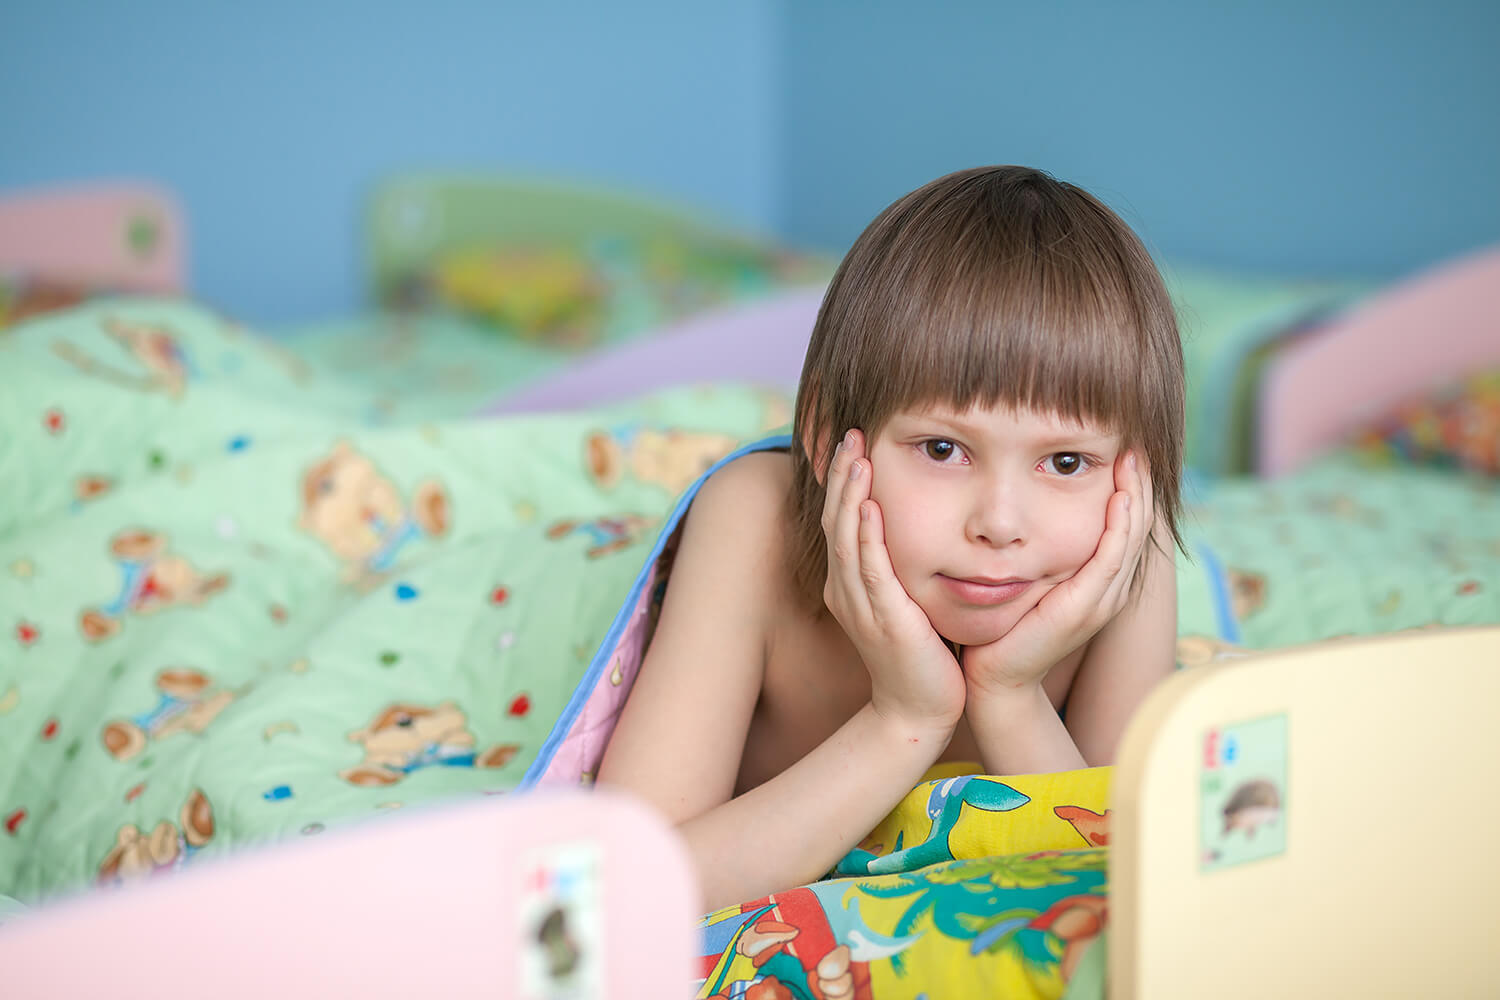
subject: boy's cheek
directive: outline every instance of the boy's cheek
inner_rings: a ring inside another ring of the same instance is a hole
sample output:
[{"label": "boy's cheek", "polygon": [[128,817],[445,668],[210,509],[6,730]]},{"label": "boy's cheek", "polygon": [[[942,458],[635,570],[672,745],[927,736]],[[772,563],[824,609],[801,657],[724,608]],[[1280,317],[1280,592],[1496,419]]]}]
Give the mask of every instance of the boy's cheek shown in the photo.
[{"label": "boy's cheek", "polygon": [[1049,547],[1061,563],[1056,569],[1070,576],[1082,567],[1092,557],[1103,537],[1107,520],[1107,506],[1111,493],[1069,510],[1053,524],[1053,545]]},{"label": "boy's cheek", "polygon": [[895,578],[910,595],[913,586],[917,581],[917,575],[911,572],[913,561],[901,543],[901,539],[891,539],[888,535],[887,540],[887,551]]},{"label": "boy's cheek", "polygon": [[1106,489],[1101,489],[1094,493],[1074,511],[1075,523],[1088,524],[1088,531],[1097,541],[1106,528],[1109,503],[1115,492],[1112,482]]},{"label": "boy's cheek", "polygon": [[1082,555],[1082,561],[1087,561],[1088,557],[1097,549],[1106,529],[1107,521],[1105,510],[1101,509],[1087,518],[1087,530],[1079,533],[1080,543],[1078,547]]}]

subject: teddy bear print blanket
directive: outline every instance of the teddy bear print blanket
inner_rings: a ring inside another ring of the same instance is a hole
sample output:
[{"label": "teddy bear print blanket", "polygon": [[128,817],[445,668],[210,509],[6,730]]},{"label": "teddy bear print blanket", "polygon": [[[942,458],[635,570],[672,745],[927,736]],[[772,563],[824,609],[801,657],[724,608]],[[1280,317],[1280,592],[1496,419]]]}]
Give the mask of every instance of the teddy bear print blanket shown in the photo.
[{"label": "teddy bear print blanket", "polygon": [[246,845],[305,837],[434,798],[502,793],[517,785],[610,623],[673,499],[713,461],[785,417],[786,400],[748,388],[684,389],[606,411],[494,420],[446,420],[375,428],[348,417],[351,387],[229,321],[189,304],[124,299],[57,313],[0,333],[0,618],[0,894],[29,903],[89,884],[125,882]]}]

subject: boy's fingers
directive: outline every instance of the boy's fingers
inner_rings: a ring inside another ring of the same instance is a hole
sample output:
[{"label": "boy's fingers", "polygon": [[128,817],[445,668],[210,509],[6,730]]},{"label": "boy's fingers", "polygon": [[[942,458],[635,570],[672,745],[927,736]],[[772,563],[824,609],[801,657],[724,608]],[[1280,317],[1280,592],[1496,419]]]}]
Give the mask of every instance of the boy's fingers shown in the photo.
[{"label": "boy's fingers", "polygon": [[837,517],[836,536],[841,549],[841,557],[846,561],[857,561],[860,534],[859,523],[860,503],[869,496],[869,469],[867,460],[855,459],[850,462],[845,486],[841,495]]},{"label": "boy's fingers", "polygon": [[1137,568],[1146,537],[1153,523],[1149,490],[1142,485],[1150,482],[1141,475],[1139,464],[1131,461],[1131,452],[1118,457],[1113,469],[1115,490],[1107,503],[1105,526],[1094,554],[1070,581],[1070,600],[1076,599],[1086,615],[1092,616],[1096,610],[1112,617],[1122,607]]},{"label": "boy's fingers", "polygon": [[[1140,528],[1140,535],[1144,543],[1144,536],[1150,532],[1153,521],[1154,500],[1148,463],[1137,452],[1134,456],[1135,488],[1136,494],[1132,513],[1136,515]],[[1138,506],[1140,510],[1134,510]]]},{"label": "boy's fingers", "polygon": [[1127,451],[1119,455],[1112,469],[1114,489],[1118,492],[1131,492],[1135,487],[1135,470],[1132,463],[1133,451]]},{"label": "boy's fingers", "polygon": [[860,505],[869,495],[870,470],[868,460],[857,459],[849,462],[845,481],[834,517],[833,529],[828,536],[829,560],[829,577],[841,593],[848,610],[857,615],[868,614],[868,603],[861,577],[860,524]]},{"label": "boy's fingers", "polygon": [[855,493],[855,485],[851,480],[849,474],[852,465],[847,465],[842,471],[836,484],[831,483],[829,491],[829,508],[826,515],[825,527],[827,538],[831,572],[854,559],[857,551],[857,526],[849,516],[850,503]]},{"label": "boy's fingers", "polygon": [[1106,513],[1106,526],[1094,555],[1075,576],[1075,580],[1083,579],[1082,589],[1086,588],[1085,592],[1100,596],[1099,603],[1103,603],[1113,596],[1112,589],[1121,575],[1128,549],[1131,531],[1131,512],[1125,509],[1129,493],[1116,492],[1109,501]]},{"label": "boy's fingers", "polygon": [[907,597],[897,584],[884,539],[883,515],[878,504],[872,500],[866,500],[859,505],[859,538],[860,578],[877,622],[889,624],[901,613],[905,603],[897,598]]},{"label": "boy's fingers", "polygon": [[1125,555],[1125,568],[1129,568],[1130,560],[1139,550],[1149,525],[1149,499],[1143,487],[1143,468],[1139,463],[1138,453],[1132,451],[1130,461],[1130,476],[1129,495],[1131,499],[1129,533]]},{"label": "boy's fingers", "polygon": [[822,525],[826,535],[831,536],[834,530],[840,500],[847,477],[848,458],[844,444],[844,438],[835,445],[835,450],[824,480],[825,498],[822,515]]},{"label": "boy's fingers", "polygon": [[[1111,548],[1106,567],[1110,572],[1100,605],[1114,612],[1122,606],[1139,563],[1140,554],[1144,541],[1144,531],[1141,520],[1137,515],[1137,508],[1145,506],[1139,496],[1130,498],[1130,515],[1121,518],[1121,529]],[[1105,546],[1101,540],[1100,552],[1104,552]]]},{"label": "boy's fingers", "polygon": [[825,479],[825,498],[822,522],[826,534],[832,532],[848,482],[848,475],[852,462],[863,455],[862,436],[857,430],[849,429],[835,446],[834,454]]},{"label": "boy's fingers", "polygon": [[1153,524],[1153,499],[1150,492],[1149,475],[1137,452],[1133,450],[1124,457],[1124,475],[1120,475],[1121,470],[1117,467],[1116,484],[1117,490],[1125,492],[1131,499],[1128,522],[1129,527],[1123,568],[1128,568],[1144,544]]},{"label": "boy's fingers", "polygon": [[1130,549],[1126,552],[1130,571],[1126,576],[1132,578],[1138,569],[1141,556],[1149,542],[1155,526],[1155,509],[1153,489],[1149,466],[1143,457],[1138,457],[1136,471],[1136,494],[1132,504],[1132,512],[1136,519]]}]

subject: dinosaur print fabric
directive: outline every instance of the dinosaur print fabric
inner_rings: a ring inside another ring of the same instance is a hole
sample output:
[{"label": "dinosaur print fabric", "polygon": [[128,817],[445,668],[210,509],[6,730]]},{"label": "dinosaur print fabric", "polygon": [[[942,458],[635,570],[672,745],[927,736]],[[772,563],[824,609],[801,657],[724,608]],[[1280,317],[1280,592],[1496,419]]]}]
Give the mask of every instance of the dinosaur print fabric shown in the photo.
[{"label": "dinosaur print fabric", "polygon": [[978,765],[939,764],[824,881],[710,913],[700,922],[704,942],[699,997],[876,998],[926,996],[1060,997],[1084,953],[1107,925],[1108,792],[1112,768],[1002,778],[977,774]]}]

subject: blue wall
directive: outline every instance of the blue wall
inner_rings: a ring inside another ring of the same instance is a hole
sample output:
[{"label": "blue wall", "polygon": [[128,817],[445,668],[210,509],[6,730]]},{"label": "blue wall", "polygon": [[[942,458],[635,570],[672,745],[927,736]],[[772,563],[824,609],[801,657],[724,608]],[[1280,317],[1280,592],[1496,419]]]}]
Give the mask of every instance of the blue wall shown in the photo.
[{"label": "blue wall", "polygon": [[1186,0],[1070,0],[1052,3],[866,0],[464,2],[460,0],[222,4],[167,0],[95,5],[76,0],[17,0],[0,6],[0,187],[127,176],[156,180],[180,194],[191,221],[193,287],[202,298],[257,323],[347,315],[361,302],[359,212],[371,184],[397,170],[489,168],[595,179],[668,194],[809,245],[843,249],[878,210],[902,192],[951,169],[986,162],[1028,162],[1097,191],[1166,256],[1277,271],[1394,274],[1500,237],[1500,3],[1489,0],[1274,2],[1229,6]]},{"label": "blue wall", "polygon": [[855,3],[793,2],[784,29],[781,119],[784,134],[783,229],[793,237],[842,248],[886,204],[914,186],[961,166],[1007,162],[1032,164],[1090,189],[1123,214],[1156,251],[1172,257],[1283,272],[1396,274],[1500,237],[1500,2],[1479,0],[1204,3],[1193,0],[1077,0],[1043,3],[871,0]]},{"label": "blue wall", "polygon": [[628,4],[565,0],[545,3],[461,2],[261,2],[232,5],[191,0],[148,0],[103,4],[66,0],[23,0],[0,5],[0,188],[77,179],[135,177],[159,180],[182,198],[190,220],[192,283],[200,297],[249,319],[266,323],[351,312],[360,300],[359,211],[372,183],[401,169],[495,168],[609,181],[674,194],[735,221],[763,227],[771,221],[777,165],[773,88],[768,77],[777,25],[769,3],[707,4],[692,0],[641,0]]}]

